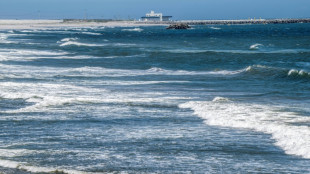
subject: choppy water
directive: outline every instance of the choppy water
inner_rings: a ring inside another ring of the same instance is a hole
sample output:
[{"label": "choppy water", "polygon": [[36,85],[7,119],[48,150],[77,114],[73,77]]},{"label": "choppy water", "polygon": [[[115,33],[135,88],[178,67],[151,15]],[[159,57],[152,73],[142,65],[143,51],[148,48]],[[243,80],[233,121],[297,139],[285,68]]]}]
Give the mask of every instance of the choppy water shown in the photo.
[{"label": "choppy water", "polygon": [[102,173],[106,172],[145,173],[310,173],[310,24],[305,24],[275,25],[197,26],[190,30],[166,30],[162,27],[118,28],[65,28],[38,30],[0,30],[0,167],[17,168],[32,172],[48,172],[60,170],[70,173]]}]

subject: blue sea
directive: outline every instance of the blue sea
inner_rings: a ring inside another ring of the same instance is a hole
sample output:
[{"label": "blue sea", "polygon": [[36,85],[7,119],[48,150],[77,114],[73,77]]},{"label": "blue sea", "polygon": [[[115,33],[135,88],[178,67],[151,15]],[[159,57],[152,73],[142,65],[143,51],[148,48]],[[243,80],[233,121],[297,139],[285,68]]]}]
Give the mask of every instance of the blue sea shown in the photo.
[{"label": "blue sea", "polygon": [[164,26],[140,27],[97,27],[75,28],[69,27],[21,30],[0,30],[0,171],[7,173],[91,173],[225,173],[284,173],[299,174],[310,173],[310,24],[270,24],[266,25],[218,25],[194,26],[188,30],[166,30]]}]

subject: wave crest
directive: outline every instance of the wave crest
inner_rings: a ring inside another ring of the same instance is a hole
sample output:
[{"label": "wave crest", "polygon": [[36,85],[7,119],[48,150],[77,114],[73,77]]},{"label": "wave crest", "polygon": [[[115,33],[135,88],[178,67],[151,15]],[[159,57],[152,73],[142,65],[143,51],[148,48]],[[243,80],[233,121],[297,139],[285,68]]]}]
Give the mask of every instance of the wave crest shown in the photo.
[{"label": "wave crest", "polygon": [[257,43],[252,45],[248,48],[251,50],[257,50],[263,46],[262,44]]},{"label": "wave crest", "polygon": [[214,26],[208,28],[211,28],[209,29],[217,30],[221,30],[221,28],[217,27],[212,27]]},{"label": "wave crest", "polygon": [[310,130],[308,126],[299,126],[298,123],[303,122],[310,122],[310,117],[299,116],[294,113],[286,111],[279,111],[279,108],[275,108],[271,106],[247,103],[225,102],[201,101],[191,101],[179,105],[179,108],[187,108],[193,110],[194,114],[204,119],[206,124],[216,126],[227,127],[241,129],[249,129],[264,133],[271,134],[273,139],[277,141],[275,144],[283,149],[287,154],[300,156],[304,158],[310,159]]},{"label": "wave crest", "polygon": [[143,31],[143,29],[139,28],[135,28],[131,29],[124,29],[121,31],[134,31],[139,32]]},{"label": "wave crest", "polygon": [[59,45],[62,47],[65,46],[84,46],[93,47],[106,46],[106,44],[96,44],[84,43],[73,41],[69,41],[65,42]]},{"label": "wave crest", "polygon": [[310,73],[303,70],[298,70],[292,69],[288,72],[288,76],[292,76],[295,77],[293,76],[297,77],[301,77],[310,78]]},{"label": "wave crest", "polygon": [[232,101],[228,98],[222,97],[216,97],[211,101],[214,102],[227,102]]},{"label": "wave crest", "polygon": [[22,162],[18,162],[7,160],[1,160],[0,158],[0,166],[8,168],[18,169],[30,172],[37,173],[60,173],[77,174],[85,174],[88,172],[84,172],[75,170],[57,169],[53,168],[43,167],[32,166],[26,163]]}]

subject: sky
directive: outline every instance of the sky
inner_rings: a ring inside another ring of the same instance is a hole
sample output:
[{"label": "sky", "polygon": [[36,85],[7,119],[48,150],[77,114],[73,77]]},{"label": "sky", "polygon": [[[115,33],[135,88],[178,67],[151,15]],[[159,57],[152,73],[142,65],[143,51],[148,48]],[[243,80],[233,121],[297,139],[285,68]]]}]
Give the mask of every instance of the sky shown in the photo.
[{"label": "sky", "polygon": [[138,19],[143,16],[148,12],[152,10],[156,12],[161,12],[165,15],[173,16],[174,20],[183,20],[220,19],[236,19],[261,18],[265,19],[274,18],[310,18],[310,0],[0,0],[0,19],[62,19],[66,18],[83,19]]}]

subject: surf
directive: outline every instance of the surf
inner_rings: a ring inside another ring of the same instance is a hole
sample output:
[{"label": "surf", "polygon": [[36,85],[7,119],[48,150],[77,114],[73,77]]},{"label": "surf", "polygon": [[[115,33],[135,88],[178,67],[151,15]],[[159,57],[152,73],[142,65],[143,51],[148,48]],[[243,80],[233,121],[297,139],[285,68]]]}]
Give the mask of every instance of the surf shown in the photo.
[{"label": "surf", "polygon": [[272,137],[275,141],[275,145],[283,149],[288,154],[302,157],[306,159],[310,159],[310,151],[308,147],[310,146],[310,131],[309,127],[296,125],[295,123],[306,122],[310,121],[310,117],[299,115],[293,112],[284,111],[280,112],[278,107],[258,104],[243,103],[232,101],[226,98],[217,97],[210,101],[192,101],[178,105],[181,108],[194,110],[194,114],[204,119],[206,124],[214,126],[228,127],[236,129],[248,129],[272,135]]}]

